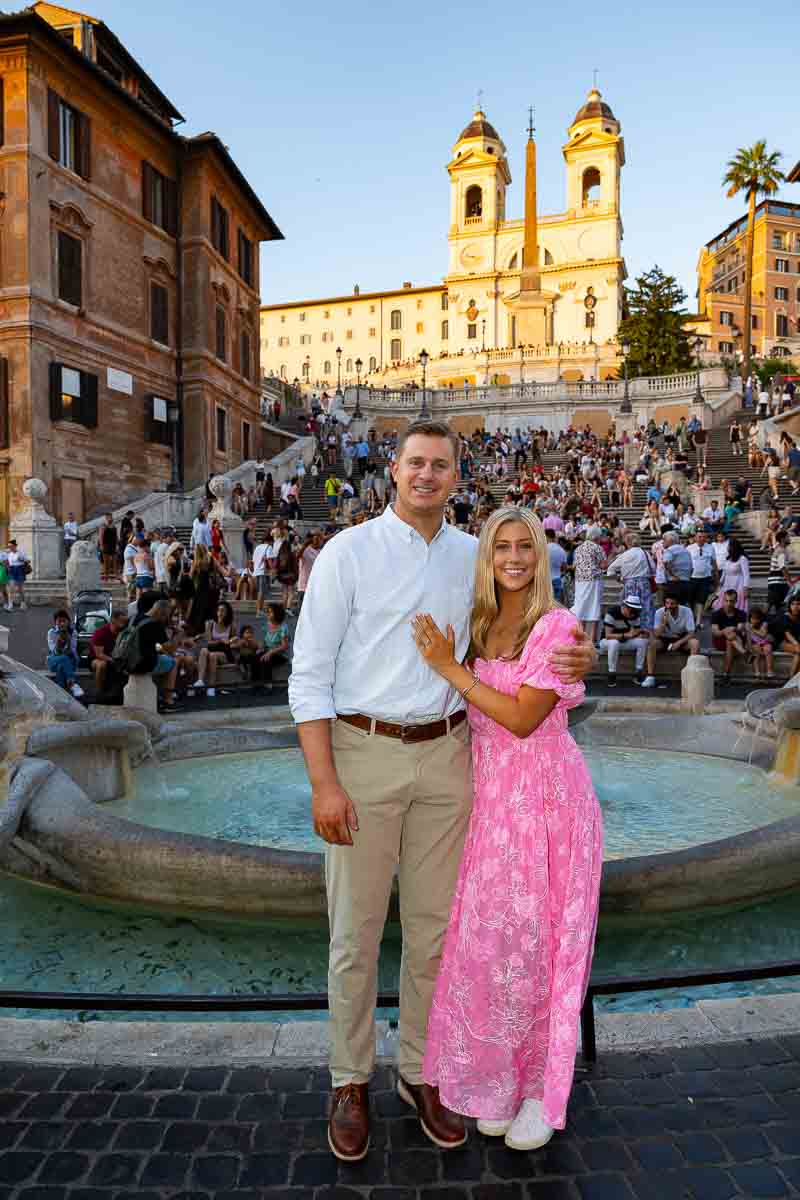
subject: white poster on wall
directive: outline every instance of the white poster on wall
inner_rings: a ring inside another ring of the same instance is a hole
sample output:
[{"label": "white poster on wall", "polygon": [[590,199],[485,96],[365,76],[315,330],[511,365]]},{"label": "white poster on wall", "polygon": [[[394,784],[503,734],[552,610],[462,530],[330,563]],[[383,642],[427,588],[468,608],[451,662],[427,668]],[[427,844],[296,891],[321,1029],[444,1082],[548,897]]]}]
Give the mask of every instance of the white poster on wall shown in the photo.
[{"label": "white poster on wall", "polygon": [[129,395],[133,395],[133,376],[126,372],[110,367],[107,370],[107,386],[110,390],[114,390]]},{"label": "white poster on wall", "polygon": [[160,422],[167,422],[167,402],[164,398],[153,395],[153,419]]}]

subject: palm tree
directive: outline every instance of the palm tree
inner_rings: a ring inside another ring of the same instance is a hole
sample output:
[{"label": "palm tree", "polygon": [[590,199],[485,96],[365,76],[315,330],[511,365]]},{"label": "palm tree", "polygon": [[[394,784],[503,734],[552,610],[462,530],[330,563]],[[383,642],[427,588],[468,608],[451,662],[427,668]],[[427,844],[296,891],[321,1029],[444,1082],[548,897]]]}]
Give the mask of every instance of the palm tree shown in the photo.
[{"label": "palm tree", "polygon": [[750,373],[752,330],[752,282],[755,214],[757,197],[773,195],[785,178],[778,165],[782,156],[780,151],[767,152],[766,140],[761,139],[749,148],[740,148],[728,163],[723,182],[727,187],[726,197],[732,198],[742,191],[748,199],[748,221],[746,239],[746,248],[744,314],[742,378],[745,382]]}]

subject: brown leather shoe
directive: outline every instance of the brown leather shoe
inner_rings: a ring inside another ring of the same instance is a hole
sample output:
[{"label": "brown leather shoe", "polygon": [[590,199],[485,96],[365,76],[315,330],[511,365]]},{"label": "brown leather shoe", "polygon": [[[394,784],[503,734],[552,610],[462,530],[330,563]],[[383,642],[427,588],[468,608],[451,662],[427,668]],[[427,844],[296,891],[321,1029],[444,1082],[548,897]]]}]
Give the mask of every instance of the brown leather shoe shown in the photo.
[{"label": "brown leather shoe", "polygon": [[398,1093],[403,1100],[417,1110],[424,1133],[433,1143],[443,1149],[453,1149],[464,1145],[468,1138],[462,1117],[446,1108],[441,1102],[438,1088],[427,1084],[413,1085],[400,1076],[398,1082]]},{"label": "brown leather shoe", "polygon": [[350,1083],[334,1090],[331,1112],[328,1127],[328,1142],[333,1153],[340,1161],[351,1162],[359,1161],[366,1156],[369,1148],[369,1121],[368,1084]]}]

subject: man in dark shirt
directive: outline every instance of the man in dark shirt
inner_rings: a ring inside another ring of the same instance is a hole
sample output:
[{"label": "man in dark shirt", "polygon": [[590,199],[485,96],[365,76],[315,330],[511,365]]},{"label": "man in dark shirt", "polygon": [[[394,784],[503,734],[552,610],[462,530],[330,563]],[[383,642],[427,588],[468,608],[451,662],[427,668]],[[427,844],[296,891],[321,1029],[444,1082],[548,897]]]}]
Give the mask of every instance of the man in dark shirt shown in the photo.
[{"label": "man in dark shirt", "polygon": [[175,646],[170,641],[170,634],[168,626],[170,615],[169,600],[159,597],[154,604],[145,611],[141,611],[133,621],[136,628],[140,661],[136,674],[150,674],[162,691],[164,703],[170,708],[174,703],[174,689],[177,672],[177,663],[174,654]]},{"label": "man in dark shirt", "polygon": [[133,519],[134,515],[133,510],[129,510],[120,522],[119,536],[117,546],[117,554],[121,560],[125,547],[129,541],[133,531]]},{"label": "man in dark shirt", "polygon": [[468,497],[460,488],[453,497],[452,501],[455,523],[459,528],[466,528],[469,522],[471,508]]},{"label": "man in dark shirt", "polygon": [[785,651],[793,654],[790,676],[796,674],[800,668],[800,597],[794,597],[788,605],[788,611],[778,618],[770,630],[780,648]]},{"label": "man in dark shirt", "polygon": [[115,563],[118,546],[118,539],[117,530],[114,524],[113,513],[105,513],[104,523],[99,530],[99,545],[102,558],[102,577],[107,579],[115,574]]},{"label": "man in dark shirt", "polygon": [[115,644],[119,633],[127,624],[128,617],[124,612],[115,610],[112,614],[110,621],[96,629],[90,638],[89,653],[90,664],[94,673],[96,689],[98,694],[102,693],[107,687],[109,680],[109,673],[113,671],[114,666],[112,657]]},{"label": "man in dark shirt", "polygon": [[729,588],[724,594],[723,607],[714,612],[712,618],[712,641],[715,649],[724,652],[723,682],[729,684],[732,664],[735,658],[744,657],[746,653],[744,634],[747,618],[746,613],[736,607],[737,591]]}]

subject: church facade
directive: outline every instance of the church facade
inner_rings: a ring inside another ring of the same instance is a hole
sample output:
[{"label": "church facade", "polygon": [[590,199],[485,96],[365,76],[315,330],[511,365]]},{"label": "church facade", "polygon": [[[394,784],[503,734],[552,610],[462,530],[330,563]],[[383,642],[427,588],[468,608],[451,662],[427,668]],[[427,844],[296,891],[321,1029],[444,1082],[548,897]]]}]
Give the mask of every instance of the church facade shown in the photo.
[{"label": "church facade", "polygon": [[625,156],[620,123],[595,88],[569,127],[563,153],[566,175],[566,209],[558,214],[538,215],[536,201],[537,161],[532,127],[526,148],[524,217],[514,219],[506,215],[506,194],[512,177],[505,143],[480,109],[455,142],[447,167],[450,183],[449,258],[447,274],[440,284],[364,294],[358,293],[261,307],[261,360],[264,371],[319,391],[357,382],[393,388],[420,380],[419,354],[424,348],[429,355],[428,386],[443,387],[486,382],[511,383],[521,380],[602,379],[615,374],[619,361],[616,333],[622,314],[624,278],[620,185]]}]

